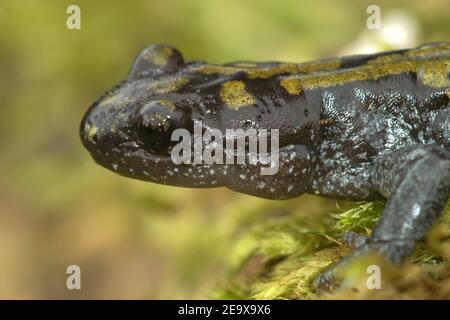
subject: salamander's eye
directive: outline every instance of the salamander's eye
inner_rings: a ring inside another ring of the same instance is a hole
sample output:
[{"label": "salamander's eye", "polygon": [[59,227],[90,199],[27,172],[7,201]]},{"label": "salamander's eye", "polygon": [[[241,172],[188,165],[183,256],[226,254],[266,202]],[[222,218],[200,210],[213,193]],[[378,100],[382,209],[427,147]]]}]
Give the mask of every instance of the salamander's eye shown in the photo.
[{"label": "salamander's eye", "polygon": [[142,106],[139,111],[137,118],[136,130],[140,140],[147,149],[156,152],[164,152],[169,151],[171,146],[174,144],[171,140],[172,131],[176,129],[179,125],[179,113],[175,111],[175,108],[169,105],[165,105],[160,101],[153,101]]}]

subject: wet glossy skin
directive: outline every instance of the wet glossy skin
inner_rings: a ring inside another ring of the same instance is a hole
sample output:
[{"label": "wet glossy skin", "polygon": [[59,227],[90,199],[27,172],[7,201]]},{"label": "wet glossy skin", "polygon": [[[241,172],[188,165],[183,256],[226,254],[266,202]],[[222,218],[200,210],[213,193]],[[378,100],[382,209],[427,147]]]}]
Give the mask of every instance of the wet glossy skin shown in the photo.
[{"label": "wet glossy skin", "polygon": [[[189,187],[212,187],[225,186],[236,191],[271,199],[289,198],[306,192],[341,198],[361,200],[389,198],[384,214],[371,236],[362,242],[354,256],[373,248],[393,261],[400,261],[409,254],[441,211],[450,194],[450,43],[436,43],[414,49],[360,56],[352,56],[299,64],[241,62],[223,65],[194,62],[185,63],[179,52],[167,46],[150,46],[138,56],[127,79],[95,102],[86,114],[81,125],[82,142],[98,163],[122,175],[164,184]],[[192,130],[193,120],[201,120],[205,129],[280,129],[280,168],[275,176],[262,176],[257,165],[175,165],[170,158],[171,147],[170,134],[176,127]],[[328,283],[332,276],[332,270],[319,278],[319,284]]]}]

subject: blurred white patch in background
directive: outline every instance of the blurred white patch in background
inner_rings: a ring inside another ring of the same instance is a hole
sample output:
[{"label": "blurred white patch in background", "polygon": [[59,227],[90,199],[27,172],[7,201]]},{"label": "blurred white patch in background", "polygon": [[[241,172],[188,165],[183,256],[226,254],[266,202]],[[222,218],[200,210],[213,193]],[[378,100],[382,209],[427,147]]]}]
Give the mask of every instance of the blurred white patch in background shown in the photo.
[{"label": "blurred white patch in background", "polygon": [[418,31],[419,26],[416,21],[409,15],[403,12],[395,12],[386,17],[385,26],[381,28],[381,34],[382,40],[394,48],[402,48],[409,47],[417,45]]},{"label": "blurred white patch in background", "polygon": [[392,11],[389,13],[385,14],[381,8],[381,28],[378,30],[369,30],[366,28],[362,31],[355,41],[347,46],[339,52],[340,55],[359,54],[368,54],[381,51],[415,47],[419,44],[420,32],[420,27],[419,25],[412,15],[404,11]]}]

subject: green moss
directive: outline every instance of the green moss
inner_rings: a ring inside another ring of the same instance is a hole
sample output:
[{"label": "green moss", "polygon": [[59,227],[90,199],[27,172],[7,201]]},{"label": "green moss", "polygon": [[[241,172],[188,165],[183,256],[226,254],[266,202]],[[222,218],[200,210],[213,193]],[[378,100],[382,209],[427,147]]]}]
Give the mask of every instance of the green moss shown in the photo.
[{"label": "green moss", "polygon": [[372,229],[375,223],[378,219],[382,212],[384,207],[384,203],[380,202],[371,202],[367,203],[358,203],[355,207],[348,210],[339,214],[334,214],[333,216],[336,222],[334,228],[339,232],[348,232],[350,231],[364,234],[368,234],[368,231]]},{"label": "green moss", "polygon": [[[222,282],[214,293],[213,298],[231,299],[235,298],[248,299],[313,299],[319,297],[310,286],[312,280],[329,265],[349,252],[339,239],[343,233],[350,231],[366,234],[370,232],[384,208],[384,202],[371,202],[369,203],[355,203],[337,213],[308,217],[298,212],[293,212],[292,216],[286,215],[281,218],[267,219],[253,225],[239,238],[230,254],[230,259],[233,263],[229,271],[227,279]],[[411,261],[401,266],[389,266],[378,257],[361,258],[358,263],[353,263],[344,273],[346,286],[335,293],[336,297],[344,297],[349,286],[359,286],[366,281],[367,275],[364,266],[374,259],[388,271],[390,275],[395,273],[396,277],[385,276],[392,282],[388,285],[396,289],[396,284],[408,280],[405,275],[410,269],[421,274],[415,278],[421,285],[408,283],[416,288],[423,284],[424,290],[431,286],[421,283],[432,280],[429,276],[429,268],[440,268],[437,277],[442,279],[442,274],[450,274],[450,265],[446,262],[450,255],[450,248],[446,241],[450,234],[449,222],[450,212],[450,201],[444,214],[437,224],[430,232],[426,244],[419,244]],[[415,298],[430,297],[429,292],[424,292],[420,296],[420,289],[411,293]],[[372,297],[368,292],[361,289],[361,298]],[[390,293],[382,298],[395,298],[395,290]],[[446,281],[442,286],[450,286]],[[439,282],[433,284],[439,287]]]}]

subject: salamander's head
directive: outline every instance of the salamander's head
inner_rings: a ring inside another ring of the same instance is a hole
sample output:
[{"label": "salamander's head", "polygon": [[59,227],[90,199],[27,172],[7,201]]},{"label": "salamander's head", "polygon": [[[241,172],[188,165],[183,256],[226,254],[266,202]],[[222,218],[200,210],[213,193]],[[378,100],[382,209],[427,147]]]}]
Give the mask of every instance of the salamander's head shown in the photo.
[{"label": "salamander's head", "polygon": [[156,45],[144,49],[137,57],[126,80],[110,90],[93,104],[84,116],[80,128],[81,140],[97,163],[120,174],[134,178],[167,184],[191,187],[219,186],[221,178],[217,170],[213,172],[208,165],[175,165],[171,158],[171,150],[178,141],[171,142],[172,132],[176,129],[184,129],[192,133],[194,118],[210,123],[215,120],[206,121],[203,101],[209,97],[200,97],[194,85],[197,75],[189,71],[190,64],[185,64],[180,53],[171,47]]},{"label": "salamander's head", "polygon": [[[243,167],[236,165],[225,165],[220,161],[191,161],[199,154],[204,157],[206,149],[212,157],[225,151],[209,151],[211,139],[224,147],[224,141],[233,135],[225,130],[253,130],[257,140],[264,136],[259,130],[279,130],[279,147],[294,144],[310,144],[316,134],[309,133],[316,129],[308,124],[318,119],[321,109],[308,109],[301,91],[286,85],[279,76],[296,70],[297,65],[274,63],[235,63],[224,65],[215,65],[198,62],[185,63],[178,50],[165,46],[150,46],[142,51],[135,61],[127,78],[96,101],[85,114],[80,127],[81,140],[97,163],[122,175],[163,184],[190,187],[212,187],[225,185],[240,191],[246,191],[235,178],[249,176],[256,182],[259,166]],[[211,128],[221,133],[207,139],[205,135]],[[198,149],[198,133],[207,141]],[[186,162],[184,152],[189,149],[191,160]],[[184,147],[180,155],[178,147],[188,141],[188,147]],[[227,156],[238,157],[229,152]],[[270,185],[267,180],[263,185]]]}]

